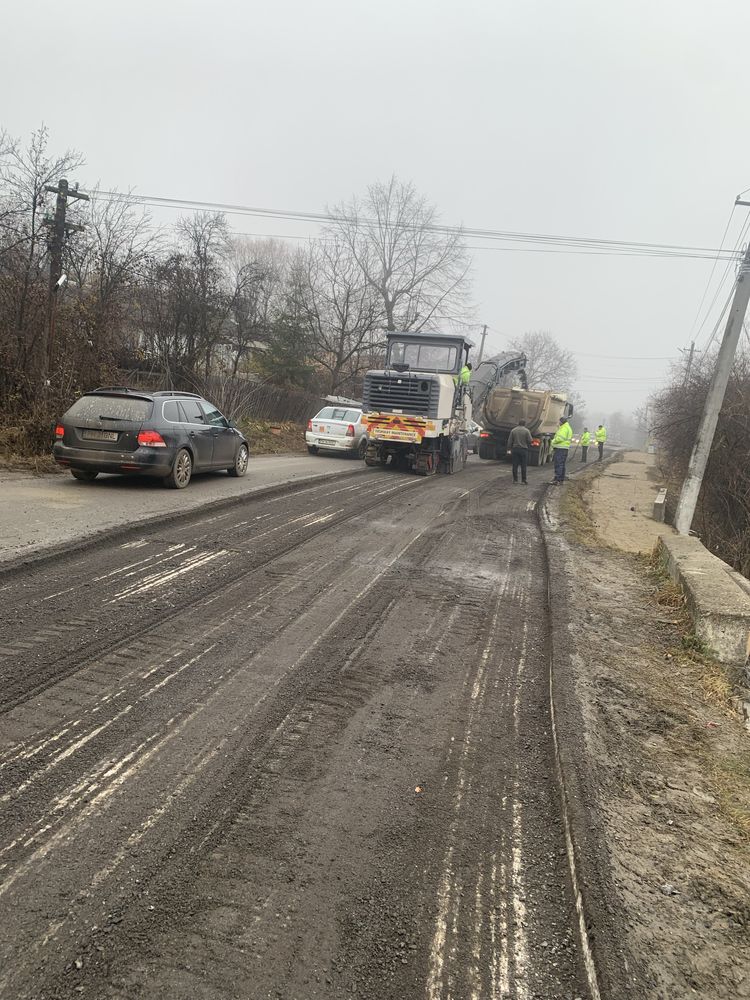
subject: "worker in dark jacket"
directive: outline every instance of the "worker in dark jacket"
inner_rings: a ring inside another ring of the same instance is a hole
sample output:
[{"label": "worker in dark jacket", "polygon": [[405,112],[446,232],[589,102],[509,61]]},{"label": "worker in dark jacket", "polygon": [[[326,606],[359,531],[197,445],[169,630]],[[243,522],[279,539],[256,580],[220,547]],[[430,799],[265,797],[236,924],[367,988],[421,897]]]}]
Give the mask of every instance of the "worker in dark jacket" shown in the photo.
[{"label": "worker in dark jacket", "polygon": [[532,436],[526,425],[524,420],[519,420],[518,425],[512,429],[508,441],[508,451],[511,456],[513,479],[514,483],[518,483],[518,473],[520,468],[522,484],[527,484],[527,470],[529,451],[532,445]]}]

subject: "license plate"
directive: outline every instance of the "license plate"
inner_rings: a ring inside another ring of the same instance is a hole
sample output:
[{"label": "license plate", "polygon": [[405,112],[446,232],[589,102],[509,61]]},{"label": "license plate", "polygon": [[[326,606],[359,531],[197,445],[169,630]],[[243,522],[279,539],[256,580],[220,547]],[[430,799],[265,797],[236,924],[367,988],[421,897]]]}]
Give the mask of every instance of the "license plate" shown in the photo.
[{"label": "license plate", "polygon": [[318,440],[318,444],[320,445],[324,445],[328,443],[328,439],[323,439],[319,438]]},{"label": "license plate", "polygon": [[117,441],[118,437],[118,432],[114,431],[98,430],[84,430],[82,436],[84,440]]}]

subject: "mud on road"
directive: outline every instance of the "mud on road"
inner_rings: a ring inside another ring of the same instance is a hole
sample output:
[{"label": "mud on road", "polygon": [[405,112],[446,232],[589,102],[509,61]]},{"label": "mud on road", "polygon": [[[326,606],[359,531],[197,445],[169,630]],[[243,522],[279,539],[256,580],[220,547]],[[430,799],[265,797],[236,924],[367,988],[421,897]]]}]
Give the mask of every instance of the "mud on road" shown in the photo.
[{"label": "mud on road", "polygon": [[267,998],[582,998],[586,996],[561,820],[549,716],[545,563],[533,506],[545,469],[528,491],[511,486],[507,469],[471,463],[460,476],[423,480],[380,471],[255,499],[220,514],[199,515],[0,578],[4,612],[0,644],[0,996],[9,1000],[68,998]]}]

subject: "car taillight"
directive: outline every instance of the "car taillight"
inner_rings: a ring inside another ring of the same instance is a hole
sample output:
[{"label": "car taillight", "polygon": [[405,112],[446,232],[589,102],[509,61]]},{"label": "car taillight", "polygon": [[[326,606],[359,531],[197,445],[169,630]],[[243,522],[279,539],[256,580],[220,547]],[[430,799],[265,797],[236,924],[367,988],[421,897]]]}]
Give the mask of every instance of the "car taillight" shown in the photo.
[{"label": "car taillight", "polygon": [[346,432],[346,436],[349,437],[354,437],[355,433],[354,425],[353,424],[349,424]]},{"label": "car taillight", "polygon": [[64,425],[57,425],[55,428],[55,439],[62,439],[64,436]]},{"label": "car taillight", "polygon": [[480,438],[489,438],[490,436],[489,432],[483,431],[479,434]]},{"label": "car taillight", "polygon": [[533,447],[539,447],[541,443],[540,439],[536,438],[532,438],[532,439],[531,443]]},{"label": "car taillight", "polygon": [[312,419],[309,419],[307,423],[307,429],[308,431],[312,431],[313,427],[312,423]]},{"label": "car taillight", "polygon": [[139,432],[137,439],[139,445],[143,446],[158,447],[166,447],[166,443],[162,437],[158,432],[151,430],[148,430]]}]

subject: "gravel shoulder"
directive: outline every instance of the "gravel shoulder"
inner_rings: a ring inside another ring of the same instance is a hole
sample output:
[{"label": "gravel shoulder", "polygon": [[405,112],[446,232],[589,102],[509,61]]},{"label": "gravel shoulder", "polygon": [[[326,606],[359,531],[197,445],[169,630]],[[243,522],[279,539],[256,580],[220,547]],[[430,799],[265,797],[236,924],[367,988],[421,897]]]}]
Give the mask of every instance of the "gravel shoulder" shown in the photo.
[{"label": "gravel shoulder", "polygon": [[235,479],[222,472],[196,476],[186,490],[166,490],[158,480],[102,475],[92,483],[78,482],[68,475],[46,474],[38,476],[13,472],[0,473],[0,564],[90,539],[95,535],[131,525],[148,524],[149,520],[180,512],[188,513],[227,499],[248,497],[255,491],[324,474],[338,474],[364,470],[363,464],[338,455],[334,457],[286,455],[251,457],[246,477]]},{"label": "gravel shoulder", "polygon": [[[606,471],[609,484],[593,469],[584,489],[576,482],[550,504],[549,540],[554,583],[552,599],[557,611],[555,670],[562,690],[560,710],[567,769],[579,808],[575,825],[596,954],[604,974],[605,996],[658,1000],[750,998],[750,972],[747,961],[750,934],[750,739],[733,701],[735,676],[702,655],[694,642],[676,590],[650,564],[649,558],[618,550],[651,547],[635,529],[629,501],[634,494],[633,480],[617,480],[618,462]],[[638,456],[628,455],[628,476],[639,465]],[[622,509],[619,516],[602,508],[616,501]],[[591,526],[607,527],[604,539]],[[620,969],[620,976],[607,976],[612,967]]]}]

